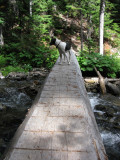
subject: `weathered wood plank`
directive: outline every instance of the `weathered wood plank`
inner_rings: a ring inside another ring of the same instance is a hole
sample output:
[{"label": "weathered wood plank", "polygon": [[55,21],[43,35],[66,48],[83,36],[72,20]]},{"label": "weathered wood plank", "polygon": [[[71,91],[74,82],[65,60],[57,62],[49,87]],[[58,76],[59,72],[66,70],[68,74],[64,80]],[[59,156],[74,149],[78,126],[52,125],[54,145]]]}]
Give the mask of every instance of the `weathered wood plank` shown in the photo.
[{"label": "weathered wood plank", "polygon": [[4,159],[5,160],[99,160],[105,160],[107,159],[104,148],[93,113],[90,104],[84,84],[81,73],[78,63],[74,54],[72,52],[72,61],[70,65],[67,65],[65,62],[63,65],[59,65],[57,61],[47,79],[37,103],[33,106],[30,112],[21,126],[18,130],[13,141],[14,142],[11,146],[9,151]]}]

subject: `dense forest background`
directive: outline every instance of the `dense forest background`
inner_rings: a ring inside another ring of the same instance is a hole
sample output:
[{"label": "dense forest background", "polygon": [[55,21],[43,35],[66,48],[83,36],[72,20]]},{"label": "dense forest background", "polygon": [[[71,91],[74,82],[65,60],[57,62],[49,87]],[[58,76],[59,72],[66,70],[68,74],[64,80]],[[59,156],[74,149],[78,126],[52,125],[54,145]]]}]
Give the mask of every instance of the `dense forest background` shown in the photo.
[{"label": "dense forest background", "polygon": [[119,77],[120,73],[120,57],[119,59],[120,51],[120,17],[119,19],[120,11],[120,0],[105,0],[105,7],[104,30],[104,54],[103,56],[99,54],[99,26],[100,4],[102,0],[60,0],[62,1],[54,0],[0,0],[0,64],[0,68],[1,72],[5,75],[12,71],[28,71],[35,67],[42,67],[51,68],[55,62],[58,56],[58,51],[54,48],[50,49],[49,45],[50,39],[50,34],[53,33],[57,37],[65,41],[71,41],[74,50],[76,51],[78,60],[82,71],[92,72],[94,69],[94,65],[104,76],[113,77]]}]

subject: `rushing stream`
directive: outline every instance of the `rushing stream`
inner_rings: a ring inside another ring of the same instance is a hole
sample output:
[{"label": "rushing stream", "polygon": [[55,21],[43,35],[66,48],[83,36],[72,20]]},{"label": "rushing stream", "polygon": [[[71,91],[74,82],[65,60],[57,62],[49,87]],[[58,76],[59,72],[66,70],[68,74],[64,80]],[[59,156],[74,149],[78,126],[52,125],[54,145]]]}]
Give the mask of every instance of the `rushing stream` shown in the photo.
[{"label": "rushing stream", "polygon": [[[8,145],[10,140],[13,136],[18,127],[22,122],[24,120],[25,116],[33,101],[37,93],[35,92],[33,96],[32,94],[35,90],[30,90],[28,87],[28,81],[26,80],[22,81],[18,81],[2,79],[1,81],[0,79],[0,156],[2,155]],[[101,99],[99,94],[89,93],[88,93],[93,111],[94,111],[97,123],[104,143],[107,153],[108,157],[109,155],[109,160],[119,160],[120,158],[120,126],[120,106],[112,105],[112,104],[105,100]],[[33,84],[33,82],[32,81],[29,85]],[[26,87],[27,89],[28,91],[26,91]]]},{"label": "rushing stream", "polygon": [[91,106],[94,112],[95,116],[101,135],[109,160],[120,160],[120,103],[119,106],[114,105],[110,102],[101,98],[100,99],[100,94],[92,93],[88,93],[89,99],[90,97]]}]

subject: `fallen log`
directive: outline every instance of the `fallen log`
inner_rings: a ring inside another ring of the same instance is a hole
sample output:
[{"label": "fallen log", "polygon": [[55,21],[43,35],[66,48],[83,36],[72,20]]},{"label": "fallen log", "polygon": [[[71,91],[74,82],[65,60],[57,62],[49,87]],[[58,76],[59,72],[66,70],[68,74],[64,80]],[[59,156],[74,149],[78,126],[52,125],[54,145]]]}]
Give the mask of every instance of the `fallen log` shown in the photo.
[{"label": "fallen log", "polygon": [[[97,77],[88,77],[83,79],[85,80],[83,81],[90,83],[99,83],[99,78]],[[118,78],[105,78],[105,83],[108,82],[113,82],[120,81],[120,78],[116,79]]]},{"label": "fallen log", "polygon": [[106,92],[105,81],[103,77],[97,69],[95,66],[94,68],[99,78],[99,81],[102,94],[106,94]]},{"label": "fallen log", "polygon": [[[105,78],[104,80],[105,86],[107,91],[105,92],[110,93],[113,95],[118,95],[119,97],[120,93],[120,79],[113,78],[115,79],[111,78]],[[85,83],[92,84],[90,85],[96,84],[96,85],[100,83],[99,78],[97,77],[93,77],[89,78],[84,78]]]},{"label": "fallen log", "polygon": [[106,83],[106,87],[110,94],[111,93],[114,95],[120,95],[120,90],[118,86],[112,83],[108,82]]}]

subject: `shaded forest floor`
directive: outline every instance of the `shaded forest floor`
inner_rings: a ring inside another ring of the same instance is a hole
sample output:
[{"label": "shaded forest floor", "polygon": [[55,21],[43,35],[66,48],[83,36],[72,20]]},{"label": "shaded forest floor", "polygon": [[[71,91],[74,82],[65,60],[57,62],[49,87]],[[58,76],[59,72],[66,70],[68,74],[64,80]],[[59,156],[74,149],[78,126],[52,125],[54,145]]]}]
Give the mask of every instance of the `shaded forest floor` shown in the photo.
[{"label": "shaded forest floor", "polygon": [[[58,18],[58,24],[60,24],[56,26],[56,30],[54,30],[55,35],[58,39],[59,38],[64,41],[71,41],[73,49],[75,50],[77,55],[79,55],[79,51],[81,50],[81,23],[80,19],[76,18],[68,18],[67,16],[60,14]],[[104,53],[106,54],[110,54],[119,53],[120,55],[120,47],[117,43],[119,37],[118,37],[116,32],[108,30],[109,31],[111,36],[108,38],[104,38]],[[83,28],[83,45],[84,49],[88,49],[88,41],[87,37],[88,31],[88,27],[87,20],[85,19],[83,19],[82,30]],[[91,37],[94,43],[94,48],[95,52],[99,52],[99,35],[94,35],[93,30],[92,31],[92,37]]]}]

